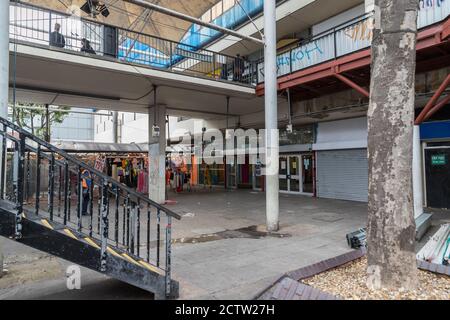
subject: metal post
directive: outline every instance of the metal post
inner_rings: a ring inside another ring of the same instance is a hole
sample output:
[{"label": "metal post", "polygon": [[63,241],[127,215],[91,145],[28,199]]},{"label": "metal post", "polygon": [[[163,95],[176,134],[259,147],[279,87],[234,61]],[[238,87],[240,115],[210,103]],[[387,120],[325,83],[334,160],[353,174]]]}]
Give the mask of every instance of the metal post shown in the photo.
[{"label": "metal post", "polygon": [[114,143],[118,143],[118,111],[114,111],[113,114],[113,141]]},{"label": "metal post", "polygon": [[50,142],[50,122],[49,105],[47,104],[45,105],[46,113],[46,131],[45,138],[46,142]]},{"label": "metal post", "polygon": [[0,198],[3,199],[5,198],[5,191],[6,171],[7,154],[6,143],[7,145],[6,134],[7,129],[6,125],[3,125],[3,130],[4,134],[2,135],[1,146],[0,165],[1,167],[0,172],[1,170],[0,179]]},{"label": "metal post", "polygon": [[[9,27],[10,20],[9,15],[10,12],[9,7],[9,1],[0,1],[0,117],[7,119],[8,115],[9,85]],[[4,198],[5,187],[6,171],[5,169],[6,165],[6,138],[4,135],[1,141],[2,144],[0,148],[0,170],[1,174],[0,191],[1,192],[0,197]],[[3,256],[1,246],[0,249],[0,278],[3,273],[3,262],[2,258]],[[6,126],[2,126],[5,133],[6,133]]]},{"label": "metal post", "polygon": [[279,151],[278,128],[277,95],[277,76],[276,53],[276,7],[275,0],[266,0],[264,3],[264,21],[265,43],[265,64],[264,68],[265,78],[265,118],[266,130],[265,134],[266,184],[266,209],[267,231],[277,231],[279,227],[279,182],[278,161]]},{"label": "metal post", "polygon": [[41,181],[40,183],[41,167],[41,146],[39,145],[37,146],[36,159],[36,178],[35,205],[35,214],[39,216],[40,202],[40,187]]},{"label": "metal post", "polygon": [[25,137],[22,133],[19,136],[18,150],[17,154],[18,158],[17,173],[16,198],[16,208],[15,231],[15,238],[19,240],[22,236],[22,220],[23,206],[24,194],[23,196],[24,188],[24,172],[25,150]]},{"label": "metal post", "polygon": [[157,212],[157,259],[156,263],[158,268],[160,264],[160,210],[158,207]]},{"label": "metal post", "polygon": [[54,204],[54,181],[55,173],[54,175],[55,163],[55,157],[53,153],[51,153],[51,158],[49,163],[49,167],[48,178],[49,179],[48,184],[48,208],[49,216],[51,221],[53,220]]},{"label": "metal post", "polygon": [[78,232],[82,232],[82,199],[83,199],[82,195],[81,166],[78,166],[77,171],[77,192],[78,198],[77,196],[78,201],[77,202],[77,228]]},{"label": "metal post", "polygon": [[137,214],[136,221],[136,229],[137,227],[136,236],[136,253],[138,257],[140,254],[140,201],[138,198],[137,202],[136,213]]},{"label": "metal post", "polygon": [[69,216],[69,204],[70,200],[69,191],[69,183],[70,185],[69,176],[69,166],[67,161],[65,161],[64,166],[64,225],[68,224],[67,223],[67,220]]},{"label": "metal post", "polygon": [[165,270],[166,284],[166,297],[170,297],[171,291],[171,226],[171,216],[167,215],[166,237],[166,266]]},{"label": "metal post", "polygon": [[[0,117],[8,120],[9,86],[9,12],[9,1],[2,1],[0,4]],[[1,153],[0,157],[1,175],[1,198],[5,197],[6,165],[7,160],[6,151],[6,137],[4,134],[1,143],[0,151]],[[6,134],[7,127],[3,124],[3,130]]]},{"label": "metal post", "polygon": [[120,191],[118,186],[116,186],[115,195],[115,206],[116,204],[115,212],[115,234],[114,236],[117,248],[119,245],[119,208],[120,206],[119,201]]},{"label": "metal post", "polygon": [[101,231],[102,229],[101,236],[101,264],[100,271],[105,272],[106,270],[107,249],[108,227],[108,183],[105,179],[103,182],[102,194],[101,209]]},{"label": "metal post", "polygon": [[151,217],[150,206],[148,203],[147,208],[147,262],[150,262],[150,228],[151,226],[150,221]]}]

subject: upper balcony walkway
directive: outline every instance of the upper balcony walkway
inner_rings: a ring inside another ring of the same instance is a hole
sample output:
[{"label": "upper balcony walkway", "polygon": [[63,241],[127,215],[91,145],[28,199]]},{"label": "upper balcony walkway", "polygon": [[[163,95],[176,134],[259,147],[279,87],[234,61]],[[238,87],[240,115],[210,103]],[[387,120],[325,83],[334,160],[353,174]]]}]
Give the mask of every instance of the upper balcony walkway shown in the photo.
[{"label": "upper balcony walkway", "polygon": [[[241,59],[206,50],[198,50],[190,46],[133,31],[99,23],[70,15],[22,3],[10,3],[10,95],[15,102],[62,105],[76,107],[114,110],[128,112],[146,113],[153,105],[153,86],[157,86],[157,104],[166,106],[168,115],[179,116],[212,116],[240,115],[260,111],[264,108],[260,98],[255,95],[256,75],[256,64],[252,64]],[[59,35],[53,33],[55,24],[60,24]],[[228,112],[226,106],[227,96],[231,98]]]},{"label": "upper balcony walkway", "polygon": [[[373,33],[374,18],[372,13],[368,13],[315,36],[309,40],[301,43],[296,47],[280,53],[277,57],[277,70],[279,90],[301,86],[308,87],[313,82],[317,82],[317,87],[306,89],[303,93],[311,92],[327,85],[325,78],[334,78],[335,73],[358,71],[353,76],[364,82],[368,81],[370,77],[370,69],[359,72],[361,68],[370,68],[370,49]],[[433,2],[421,1],[418,19],[418,25],[419,31],[417,48],[418,54],[418,71],[427,69],[431,67],[444,67],[450,63],[449,54],[445,47],[449,45],[446,41],[450,31],[449,17],[450,13],[450,1],[438,1]],[[257,95],[264,95],[264,61],[259,61],[257,68]],[[424,50],[443,45],[435,54],[429,51],[424,54]]]},{"label": "upper balcony walkway", "polygon": [[[256,86],[256,65],[249,62],[242,58],[234,57],[184,44],[157,37],[131,30],[108,25],[60,12],[24,3],[10,3],[10,37],[12,41],[43,46],[48,46],[68,51],[91,55],[93,57],[103,57],[126,63],[167,71],[218,80],[252,87]],[[54,33],[54,24],[60,24],[59,34]]]}]

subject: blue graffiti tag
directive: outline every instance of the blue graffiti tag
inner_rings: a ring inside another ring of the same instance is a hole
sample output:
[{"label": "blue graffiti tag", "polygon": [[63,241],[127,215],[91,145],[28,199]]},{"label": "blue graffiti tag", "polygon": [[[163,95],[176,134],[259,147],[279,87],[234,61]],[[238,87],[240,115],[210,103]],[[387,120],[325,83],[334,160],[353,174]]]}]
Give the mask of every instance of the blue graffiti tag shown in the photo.
[{"label": "blue graffiti tag", "polygon": [[321,55],[323,55],[324,52],[323,51],[319,46],[319,44],[315,40],[312,44],[315,46],[309,50],[307,46],[306,46],[300,50],[298,50],[294,55],[294,51],[292,55],[292,58],[293,62],[300,61],[304,59],[306,55],[307,60],[311,60],[311,53],[315,52],[316,51]]},{"label": "blue graffiti tag", "polygon": [[435,6],[436,3],[437,7],[441,7],[442,2],[444,2],[444,0],[420,0],[419,3],[420,8],[422,9],[427,8],[431,8]]},{"label": "blue graffiti tag", "polygon": [[[283,55],[277,57],[277,73],[279,73],[280,67],[286,66],[290,66],[292,63],[299,62],[305,59],[312,60],[312,53],[316,52],[323,56],[324,52],[320,47],[317,41],[313,42],[302,47],[300,47],[291,51],[291,56]],[[262,77],[264,77],[264,70],[260,68],[259,72]]]}]

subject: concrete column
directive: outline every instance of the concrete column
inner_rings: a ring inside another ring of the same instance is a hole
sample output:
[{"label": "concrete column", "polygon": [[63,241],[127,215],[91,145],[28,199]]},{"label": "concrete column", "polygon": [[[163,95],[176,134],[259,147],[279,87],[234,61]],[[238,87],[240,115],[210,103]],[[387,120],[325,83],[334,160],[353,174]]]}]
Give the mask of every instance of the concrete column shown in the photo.
[{"label": "concrete column", "polygon": [[423,212],[423,193],[422,160],[422,152],[420,138],[420,126],[416,125],[414,126],[413,145],[413,161],[412,165],[413,183],[413,189],[414,211],[414,217],[416,218],[420,216]]},{"label": "concrete column", "polygon": [[115,143],[119,143],[118,134],[118,125],[119,127],[118,121],[119,123],[118,118],[119,113],[118,111],[114,111],[113,114],[113,142]]},{"label": "concrete column", "polygon": [[264,68],[265,76],[265,117],[266,133],[265,137],[266,167],[266,209],[267,231],[277,231],[279,227],[279,181],[278,174],[279,158],[278,118],[277,101],[277,75],[276,52],[276,9],[275,0],[266,0],[264,3],[264,29],[265,51],[265,64]]},{"label": "concrete column", "polygon": [[[166,139],[166,110],[165,106],[157,105],[155,110],[153,106],[149,110],[149,150],[148,154],[149,158],[149,198],[154,201],[160,204],[164,204],[166,199],[165,198],[165,161]],[[159,137],[153,137],[152,133],[152,129],[154,125],[158,126],[160,130],[160,133]]]},{"label": "concrete column", "polygon": [[[0,117],[7,118],[8,113],[9,77],[9,1],[0,1]],[[2,249],[0,246],[0,278],[3,273],[3,260]],[[0,141],[0,152],[1,154],[2,147]],[[6,164],[0,163],[0,168]],[[3,158],[0,153],[0,160]]]}]

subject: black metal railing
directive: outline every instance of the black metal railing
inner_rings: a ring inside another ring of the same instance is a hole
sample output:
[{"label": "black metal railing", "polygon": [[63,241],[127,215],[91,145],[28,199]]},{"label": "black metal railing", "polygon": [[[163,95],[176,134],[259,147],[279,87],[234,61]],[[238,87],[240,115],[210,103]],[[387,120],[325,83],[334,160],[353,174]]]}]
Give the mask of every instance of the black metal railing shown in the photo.
[{"label": "black metal railing", "polygon": [[[11,2],[10,29],[10,40],[17,42],[22,42],[52,47],[88,55],[92,57],[108,57],[123,62],[192,75],[239,83],[252,86],[256,86],[256,62],[251,62],[239,57],[234,57],[161,38],[143,33],[117,27],[82,18],[65,13],[19,2]],[[59,30],[54,29],[59,24]]]},{"label": "black metal railing", "polygon": [[21,238],[22,214],[26,211],[43,218],[60,223],[77,232],[83,237],[88,237],[101,243],[101,269],[105,272],[107,254],[110,254],[111,246],[147,262],[159,268],[166,274],[166,293],[170,296],[171,272],[171,248],[172,218],[181,219],[179,215],[115,180],[83,162],[26,131],[0,116],[0,139],[3,157],[1,160],[4,165],[1,170],[0,197],[15,203],[16,210],[15,237]]}]

